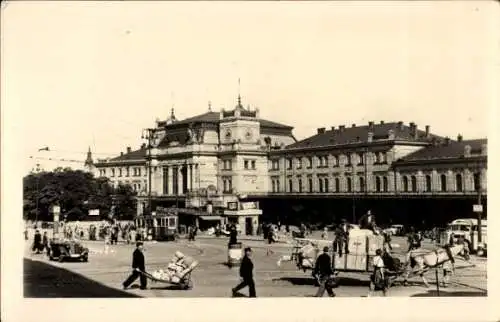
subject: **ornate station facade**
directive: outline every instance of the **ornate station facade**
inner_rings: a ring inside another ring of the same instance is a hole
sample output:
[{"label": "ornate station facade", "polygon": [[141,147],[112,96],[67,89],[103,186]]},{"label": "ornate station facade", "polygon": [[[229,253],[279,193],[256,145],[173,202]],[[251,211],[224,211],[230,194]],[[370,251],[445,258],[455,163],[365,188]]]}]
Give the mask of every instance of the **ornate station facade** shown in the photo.
[{"label": "ornate station facade", "polygon": [[331,223],[342,218],[354,221],[369,209],[376,214],[378,221],[386,223],[441,224],[451,219],[472,216],[472,205],[486,200],[487,139],[464,140],[460,135],[454,140],[433,134],[427,125],[422,131],[415,123],[391,122],[368,122],[368,124],[319,128],[316,134],[298,142],[292,134],[293,127],[260,118],[258,109],[244,108],[239,97],[237,104],[232,110],[212,111],[211,106],[206,113],[178,121],[173,112],[167,121],[157,121],[151,143],[136,150],[129,148],[118,157],[96,162],[92,168],[96,175],[108,177],[113,185],[130,184],[138,193],[138,215],[145,211],[150,199],[152,207],[175,207],[200,219],[228,218],[239,223],[247,234],[255,233],[259,220],[296,224],[303,222],[316,222]]}]

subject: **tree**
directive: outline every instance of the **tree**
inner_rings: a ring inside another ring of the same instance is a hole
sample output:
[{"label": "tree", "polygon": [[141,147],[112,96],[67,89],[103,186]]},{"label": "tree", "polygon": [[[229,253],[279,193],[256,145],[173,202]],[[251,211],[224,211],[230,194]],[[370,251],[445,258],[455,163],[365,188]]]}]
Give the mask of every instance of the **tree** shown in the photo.
[{"label": "tree", "polygon": [[50,210],[52,206],[58,204],[61,208],[61,214],[69,220],[76,220],[83,219],[88,213],[89,209],[99,209],[101,217],[107,217],[113,204],[113,199],[115,199],[121,213],[128,217],[131,213],[135,213],[135,195],[130,187],[125,188],[121,187],[114,189],[109,183],[108,178],[94,178],[93,174],[78,170],[72,170],[68,168],[58,168],[51,172],[43,172],[26,176],[23,180],[24,206],[24,219],[36,219],[44,221],[49,221],[53,220]]},{"label": "tree", "polygon": [[130,185],[120,185],[114,190],[114,206],[115,204],[114,212],[115,218],[125,220],[129,220],[133,218],[136,214],[137,200],[135,197],[136,193],[135,193]]}]

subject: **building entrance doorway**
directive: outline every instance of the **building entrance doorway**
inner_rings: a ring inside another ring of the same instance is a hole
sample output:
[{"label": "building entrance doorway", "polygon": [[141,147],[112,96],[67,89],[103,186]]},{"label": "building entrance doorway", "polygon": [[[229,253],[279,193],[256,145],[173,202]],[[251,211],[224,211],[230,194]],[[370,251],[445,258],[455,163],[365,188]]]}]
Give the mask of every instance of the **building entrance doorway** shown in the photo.
[{"label": "building entrance doorway", "polygon": [[252,235],[253,233],[253,221],[251,217],[246,217],[245,220],[245,231],[246,235]]}]

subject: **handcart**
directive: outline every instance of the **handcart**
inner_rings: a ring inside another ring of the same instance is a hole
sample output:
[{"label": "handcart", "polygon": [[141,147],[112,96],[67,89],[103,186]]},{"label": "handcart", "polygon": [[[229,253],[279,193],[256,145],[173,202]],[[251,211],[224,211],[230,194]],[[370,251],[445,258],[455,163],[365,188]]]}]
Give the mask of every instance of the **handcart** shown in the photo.
[{"label": "handcart", "polygon": [[168,279],[169,280],[165,279],[158,278],[149,273],[141,271],[138,271],[153,282],[166,284],[178,286],[180,289],[185,290],[189,290],[193,288],[193,281],[191,277],[191,272],[189,272],[181,277],[180,276],[178,280]]},{"label": "handcart", "polygon": [[171,261],[168,265],[166,271],[158,270],[152,273],[148,273],[143,271],[137,270],[147,278],[154,282],[162,283],[166,284],[179,286],[179,288],[185,290],[192,289],[193,283],[191,276],[193,270],[197,267],[199,263],[191,257],[185,256],[182,252],[177,251]]}]

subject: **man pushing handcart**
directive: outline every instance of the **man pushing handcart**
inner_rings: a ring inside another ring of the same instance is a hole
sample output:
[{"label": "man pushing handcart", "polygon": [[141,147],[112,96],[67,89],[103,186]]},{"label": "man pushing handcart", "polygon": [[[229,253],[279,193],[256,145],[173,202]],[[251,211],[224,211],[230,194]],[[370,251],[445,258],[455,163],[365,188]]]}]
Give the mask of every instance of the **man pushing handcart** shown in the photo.
[{"label": "man pushing handcart", "polygon": [[144,271],[140,272],[142,275],[154,282],[167,284],[179,286],[180,288],[185,290],[193,288],[193,282],[191,276],[192,271],[198,266],[199,262],[189,256],[185,255],[179,251],[177,251],[165,269],[158,269],[152,273],[148,273]]}]

